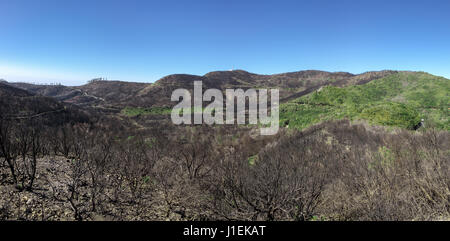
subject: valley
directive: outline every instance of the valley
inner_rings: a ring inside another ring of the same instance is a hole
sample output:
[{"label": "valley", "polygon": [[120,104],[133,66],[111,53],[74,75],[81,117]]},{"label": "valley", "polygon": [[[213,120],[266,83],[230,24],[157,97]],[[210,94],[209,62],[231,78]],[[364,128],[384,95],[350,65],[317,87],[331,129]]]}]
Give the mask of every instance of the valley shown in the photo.
[{"label": "valley", "polygon": [[[237,70],[212,72],[202,76],[183,74],[168,75],[153,83],[140,83],[120,81],[93,80],[82,86],[40,85],[2,81],[0,85],[0,210],[0,220],[241,220],[245,221],[376,220],[448,220],[450,216],[450,121],[450,80],[423,72],[399,71],[377,71],[357,74],[311,70],[269,75],[262,75]],[[193,81],[203,81],[204,89],[213,88],[223,91],[227,89],[280,89],[280,131],[274,136],[260,136],[257,125],[174,125],[169,117],[176,103],[169,100],[173,91],[180,88],[193,90]]]}]

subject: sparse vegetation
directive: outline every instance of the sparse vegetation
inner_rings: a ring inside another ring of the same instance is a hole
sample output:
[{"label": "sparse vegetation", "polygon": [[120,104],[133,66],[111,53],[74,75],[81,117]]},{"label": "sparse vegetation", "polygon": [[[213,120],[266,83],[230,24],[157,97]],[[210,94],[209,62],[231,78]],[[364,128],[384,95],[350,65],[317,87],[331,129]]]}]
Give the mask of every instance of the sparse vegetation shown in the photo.
[{"label": "sparse vegetation", "polygon": [[[291,128],[282,128],[276,136],[260,136],[255,134],[255,126],[244,125],[204,126],[175,126],[166,121],[172,109],[164,107],[124,107],[121,112],[104,113],[92,106],[83,108],[61,103],[47,97],[35,96],[17,89],[0,89],[0,195],[0,220],[256,220],[286,220],[305,221],[328,220],[448,220],[450,216],[450,136],[448,130],[449,81],[423,73],[401,73],[389,75],[362,85],[342,87],[326,86],[281,105],[281,123]],[[321,82],[340,83],[349,75],[341,74]],[[425,119],[425,128],[415,131],[410,130],[421,118]],[[293,80],[288,80],[293,89],[297,88]],[[208,78],[215,78],[222,73],[215,73]],[[311,71],[305,76],[311,79]],[[99,81],[90,84],[103,84]]]}]

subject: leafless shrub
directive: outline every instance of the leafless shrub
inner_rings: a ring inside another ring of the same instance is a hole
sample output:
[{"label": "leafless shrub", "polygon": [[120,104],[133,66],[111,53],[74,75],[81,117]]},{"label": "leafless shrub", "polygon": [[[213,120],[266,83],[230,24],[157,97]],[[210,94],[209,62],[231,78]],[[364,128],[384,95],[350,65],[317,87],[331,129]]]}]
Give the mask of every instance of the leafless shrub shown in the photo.
[{"label": "leafless shrub", "polygon": [[[38,119],[15,121],[0,117],[0,166],[2,173],[2,183],[12,183],[19,188],[16,193],[24,193],[42,182],[35,174],[39,171],[51,173],[46,184],[53,190],[49,197],[71,211],[74,220],[92,220],[98,215],[108,215],[117,220],[309,220],[440,220],[450,218],[450,183],[449,132],[428,129],[418,132],[403,130],[391,130],[348,121],[322,122],[303,131],[281,130],[278,136],[263,138],[254,134],[249,127],[173,127],[169,133],[159,126],[136,130],[126,125],[114,129],[115,122],[104,120],[94,124],[68,124],[49,127]],[[21,199],[11,199],[10,205],[4,205],[0,209],[0,219],[30,219],[28,208]],[[45,155],[49,155],[51,151],[57,156],[48,167],[38,170],[38,161]]]},{"label": "leafless shrub", "polygon": [[[346,152],[340,175],[326,193],[330,200],[324,209],[324,213],[333,218],[343,220],[430,220],[449,217],[449,203],[450,199],[449,178],[448,137],[448,133],[430,130],[420,134],[407,131],[397,131],[393,134],[383,130],[384,144],[375,143],[378,148],[374,151],[366,146],[360,146]],[[332,212],[326,209],[332,207]],[[365,138],[364,142],[370,142]]]},{"label": "leafless shrub", "polygon": [[2,155],[9,167],[13,183],[15,184],[17,189],[32,191],[33,186],[36,175],[37,161],[40,155],[44,152],[43,149],[44,137],[42,133],[42,124],[39,118],[28,118],[30,119],[14,120],[0,119],[0,125],[1,129],[0,134],[0,147]]},{"label": "leafless shrub", "polygon": [[65,157],[69,158],[69,156],[73,150],[74,140],[74,134],[73,132],[74,128],[72,124],[70,123],[66,123],[62,125],[51,129],[51,137],[49,142],[51,142],[53,149],[54,154],[57,155],[62,155]]},{"label": "leafless shrub", "polygon": [[215,191],[217,210],[223,218],[235,220],[308,220],[317,212],[317,208],[322,200],[321,195],[326,185],[331,179],[331,166],[340,156],[339,150],[332,145],[321,141],[321,135],[309,137],[304,137],[302,133],[291,136],[286,136],[280,140],[278,144],[268,148],[258,155],[250,158],[233,153],[221,164],[221,171],[219,189]]},{"label": "leafless shrub", "polygon": [[154,190],[154,164],[161,159],[161,153],[158,141],[155,137],[134,136],[130,136],[124,140],[118,140],[115,144],[114,156],[112,171],[110,179],[114,184],[114,200],[118,202],[120,194],[127,195],[123,192],[124,187],[127,187],[130,194],[127,199],[128,202],[136,204],[141,203],[144,195]]},{"label": "leafless shrub", "polygon": [[12,137],[14,130],[14,126],[12,121],[8,119],[4,118],[0,118],[0,148],[2,156],[7,164],[8,168],[9,168],[11,177],[14,184],[18,183],[15,166],[16,166],[16,159],[18,155],[17,148],[17,142]]}]

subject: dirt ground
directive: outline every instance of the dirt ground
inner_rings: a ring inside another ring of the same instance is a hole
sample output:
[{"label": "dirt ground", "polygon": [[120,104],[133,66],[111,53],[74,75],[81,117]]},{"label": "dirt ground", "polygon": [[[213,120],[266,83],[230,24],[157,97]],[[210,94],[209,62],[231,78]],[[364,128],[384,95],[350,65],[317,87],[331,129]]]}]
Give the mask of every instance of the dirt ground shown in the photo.
[{"label": "dirt ground", "polygon": [[[37,174],[33,191],[18,191],[13,184],[9,183],[8,177],[9,173],[7,167],[0,167],[0,220],[18,220],[41,221],[75,221],[74,210],[68,199],[69,195],[68,188],[70,168],[70,160],[63,157],[54,156],[42,158],[38,161]],[[181,215],[174,212],[168,212],[167,204],[165,206],[163,195],[159,190],[155,190],[150,197],[143,198],[141,203],[132,203],[128,201],[112,201],[105,198],[100,202],[100,208],[94,212],[89,209],[90,198],[88,192],[82,193],[78,199],[78,208],[85,211],[83,216],[83,220],[105,221],[114,220],[148,220],[157,221],[182,220]]]}]

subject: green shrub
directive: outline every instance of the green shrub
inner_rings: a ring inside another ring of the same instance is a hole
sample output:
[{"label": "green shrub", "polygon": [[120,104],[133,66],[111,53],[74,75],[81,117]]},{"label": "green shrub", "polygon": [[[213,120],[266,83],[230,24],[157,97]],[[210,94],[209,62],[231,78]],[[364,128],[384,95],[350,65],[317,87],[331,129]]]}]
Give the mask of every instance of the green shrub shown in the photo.
[{"label": "green shrub", "polygon": [[341,88],[332,86],[328,86],[288,103],[282,104],[280,110],[280,125],[292,127],[298,129],[303,129],[320,122],[328,120],[337,120],[346,118],[352,120],[362,119],[378,125],[393,126],[411,129],[420,122],[421,118],[425,119],[425,126],[433,127],[450,130],[449,111],[448,106],[450,102],[450,80],[421,72],[401,72],[371,82],[363,85]]}]

